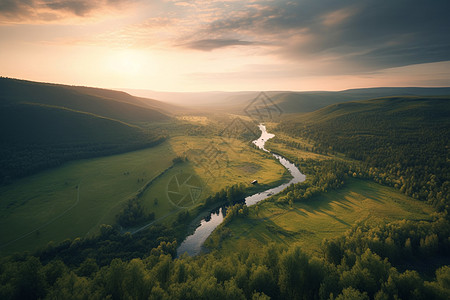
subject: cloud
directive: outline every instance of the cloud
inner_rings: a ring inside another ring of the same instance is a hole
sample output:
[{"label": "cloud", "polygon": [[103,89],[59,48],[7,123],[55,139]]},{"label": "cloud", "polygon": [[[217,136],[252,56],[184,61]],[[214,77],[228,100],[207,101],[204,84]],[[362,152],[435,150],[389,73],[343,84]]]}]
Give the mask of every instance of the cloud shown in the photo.
[{"label": "cloud", "polygon": [[2,0],[0,3],[0,16],[8,17],[12,17],[23,14],[24,13],[29,13],[29,11],[33,8],[34,0]]},{"label": "cloud", "polygon": [[0,21],[7,22],[18,23],[24,21],[33,23],[45,21],[59,20],[72,17],[85,17],[89,16],[93,13],[107,9],[119,9],[133,2],[138,1],[130,0],[0,0]]},{"label": "cloud", "polygon": [[241,46],[254,45],[255,43],[249,41],[245,41],[234,39],[205,39],[203,40],[199,40],[193,41],[183,45],[182,46],[193,49],[206,51],[210,51],[215,49],[228,47],[233,46]]},{"label": "cloud", "polygon": [[[220,17],[202,27],[196,34],[202,37],[201,41],[218,40],[251,40],[256,44],[268,44],[277,46],[277,50],[267,49],[272,53],[286,60],[302,61],[312,59],[327,61],[332,67],[334,63],[342,68],[342,72],[353,72],[370,71],[393,67],[450,60],[450,19],[448,15],[450,4],[448,0],[425,1],[421,0],[398,0],[394,1],[380,0],[344,0],[340,1],[328,0],[321,1],[305,0],[300,2],[284,1],[267,2],[242,10],[223,12]],[[209,51],[213,46],[201,48],[202,41],[197,49]],[[197,42],[185,43],[191,47]]]},{"label": "cloud", "polygon": [[80,16],[84,16],[104,3],[101,3],[101,1],[77,0],[60,0],[58,1],[51,1],[45,4],[46,6],[55,11],[66,11],[75,15]]},{"label": "cloud", "polygon": [[350,9],[338,9],[340,10],[333,11],[330,13],[324,15],[322,23],[326,26],[335,26],[340,24],[344,22],[354,14],[355,12]]}]

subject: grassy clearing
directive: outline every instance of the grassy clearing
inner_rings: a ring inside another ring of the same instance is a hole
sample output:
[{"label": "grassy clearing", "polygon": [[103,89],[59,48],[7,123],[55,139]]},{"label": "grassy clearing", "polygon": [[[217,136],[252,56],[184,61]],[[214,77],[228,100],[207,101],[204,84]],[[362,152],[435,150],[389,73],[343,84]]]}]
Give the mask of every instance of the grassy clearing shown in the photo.
[{"label": "grassy clearing", "polygon": [[[172,166],[172,160],[178,156],[186,156],[188,161],[176,165],[156,180],[145,192],[142,197],[144,205],[150,212],[154,212],[157,219],[177,209],[167,199],[167,184],[173,176],[180,172],[195,173],[202,182],[202,192],[199,203],[209,195],[227,186],[256,179],[263,184],[271,185],[284,179],[286,175],[283,167],[271,159],[267,159],[262,152],[252,148],[246,143],[235,141],[232,147],[216,137],[177,136],[153,148],[112,156],[78,161],[19,180],[11,185],[0,187],[0,253],[10,253],[16,251],[31,250],[44,246],[50,241],[60,242],[67,239],[96,233],[100,224],[111,224],[124,203],[148,182]],[[225,166],[217,171],[212,159],[203,159],[202,166],[195,162],[200,158],[205,158],[207,146],[213,146],[226,156]],[[154,198],[158,198],[158,205],[154,204]]]},{"label": "grassy clearing", "polygon": [[183,116],[178,116],[177,119],[185,121],[196,124],[205,125],[207,125],[211,123],[211,121],[208,117],[204,116],[188,115],[181,115]]},{"label": "grassy clearing", "polygon": [[306,149],[310,149],[314,146],[311,142],[303,138],[299,137],[292,137],[280,131],[276,131],[275,123],[267,123],[268,131],[275,134],[275,138],[271,139],[267,141],[265,147],[276,153],[281,153],[287,157],[301,159],[312,159],[317,160],[330,159],[330,156],[323,155],[300,149],[289,146],[284,143],[293,143],[297,144]]},{"label": "grassy clearing", "polygon": [[[178,165],[156,180],[154,184],[148,188],[142,197],[144,207],[150,211],[155,212],[155,218],[159,219],[172,212],[176,207],[171,204],[167,195],[167,186],[173,177],[182,173],[197,175],[201,182],[201,194],[199,199],[193,206],[204,201],[209,196],[219,191],[224,187],[233,185],[239,183],[246,183],[252,192],[264,190],[268,187],[276,186],[282,181],[288,181],[290,177],[282,166],[274,160],[266,158],[264,153],[251,147],[246,143],[236,140],[233,142],[233,146],[231,149],[228,144],[224,145],[221,139],[213,137],[209,138],[193,136],[189,137],[183,136],[170,139],[171,148],[177,156],[187,157],[188,161]],[[212,149],[212,146],[223,154],[223,159],[218,164],[210,157],[215,157],[215,152],[203,151],[206,149]],[[250,185],[252,179],[257,179],[260,185],[256,187]],[[168,218],[166,222],[171,222],[174,218]],[[155,197],[158,201],[155,205]],[[221,169],[216,169],[218,165]],[[201,161],[200,165],[197,161]]]},{"label": "grassy clearing", "polygon": [[[225,230],[230,230],[230,234],[221,243],[221,252],[234,251],[236,247],[243,248],[256,249],[262,245],[271,242],[277,242],[285,244],[298,244],[305,250],[311,252],[319,251],[320,242],[325,238],[331,238],[341,235],[353,225],[359,222],[368,222],[372,224],[404,219],[428,219],[433,209],[423,203],[398,192],[394,189],[371,182],[356,179],[349,182],[344,188],[317,196],[304,203],[295,203],[293,209],[286,206],[280,206],[273,202],[264,202],[250,209],[250,216],[246,219],[237,219],[228,224]],[[217,244],[218,235],[216,231],[210,239],[210,244]]]},{"label": "grassy clearing", "polygon": [[[168,143],[164,143],[156,147],[114,156],[85,160],[69,163],[59,168],[49,170],[33,176],[25,178],[14,183],[0,188],[0,245],[3,245],[35,230],[40,229],[25,237],[7,246],[0,248],[2,252],[8,252],[34,248],[45,245],[50,241],[60,241],[93,232],[100,223],[112,223],[120,205],[149,180],[156,176],[171,165],[174,155]],[[77,201],[79,191],[79,201]]]},{"label": "grassy clearing", "polygon": [[[319,160],[330,159],[330,157],[325,155],[315,153],[291,147],[281,143],[277,143],[278,138],[277,140],[269,140],[266,145],[266,149],[271,149],[269,150],[273,152],[282,154],[290,158]],[[280,139],[282,138],[281,136]]]}]

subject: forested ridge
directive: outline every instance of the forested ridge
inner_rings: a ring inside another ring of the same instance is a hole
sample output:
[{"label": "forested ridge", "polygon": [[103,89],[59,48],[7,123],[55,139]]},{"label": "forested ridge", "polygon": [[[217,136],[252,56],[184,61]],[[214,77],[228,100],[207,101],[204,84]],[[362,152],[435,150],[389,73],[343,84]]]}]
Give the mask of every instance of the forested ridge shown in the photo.
[{"label": "forested ridge", "polygon": [[163,141],[165,137],[155,130],[150,131],[139,126],[142,122],[152,123],[159,121],[168,120],[169,116],[157,109],[146,106],[142,100],[120,92],[89,88],[39,83],[5,78],[0,78],[0,184],[6,184],[18,178],[30,175],[49,168],[59,166],[68,161],[114,154],[135,150],[156,145]]},{"label": "forested ridge", "polygon": [[28,81],[8,78],[0,77],[0,100],[2,104],[8,104],[33,103],[61,107],[78,111],[86,112],[130,123],[166,120],[168,119],[168,111],[177,109],[177,106],[172,106],[156,100],[135,97],[123,92],[96,88],[63,85]]},{"label": "forested ridge", "polygon": [[[310,150],[321,153],[343,153],[347,156],[358,161],[361,169],[357,176],[376,179],[375,181],[394,187],[414,198],[426,201],[436,206],[439,211],[448,211],[450,202],[450,171],[448,162],[450,157],[450,97],[440,97],[423,98],[415,97],[394,97],[347,103],[333,105],[308,115],[292,117],[280,123],[278,129],[291,135],[306,138],[312,141],[314,145]],[[290,146],[303,148],[300,144],[294,145],[291,141]]]}]

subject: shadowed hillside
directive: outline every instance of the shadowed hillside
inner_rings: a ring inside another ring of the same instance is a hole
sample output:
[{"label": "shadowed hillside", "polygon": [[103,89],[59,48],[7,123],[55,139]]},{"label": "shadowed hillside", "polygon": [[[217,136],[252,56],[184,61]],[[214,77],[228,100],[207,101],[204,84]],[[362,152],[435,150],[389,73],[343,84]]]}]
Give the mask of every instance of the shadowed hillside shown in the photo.
[{"label": "shadowed hillside", "polygon": [[[57,166],[70,160],[120,153],[154,145],[163,140],[160,135],[131,124],[152,123],[169,120],[169,116],[160,109],[152,108],[146,103],[146,99],[139,99],[122,92],[82,87],[74,87],[0,78],[0,184],[9,182],[13,179],[31,174],[47,168]],[[154,100],[148,100],[155,106],[166,107],[166,105]]]},{"label": "shadowed hillside", "polygon": [[93,88],[42,83],[20,80],[5,78],[0,78],[0,100],[1,104],[26,102],[44,104],[57,106],[95,114],[131,123],[160,121],[168,119],[167,113],[175,107],[155,100],[134,97],[126,93],[117,91]]}]

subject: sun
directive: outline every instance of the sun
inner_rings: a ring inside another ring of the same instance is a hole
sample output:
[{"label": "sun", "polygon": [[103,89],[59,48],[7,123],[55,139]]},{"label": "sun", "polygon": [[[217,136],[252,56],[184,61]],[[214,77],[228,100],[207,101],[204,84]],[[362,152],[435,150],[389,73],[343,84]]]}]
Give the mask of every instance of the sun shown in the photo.
[{"label": "sun", "polygon": [[138,75],[142,71],[145,60],[142,54],[136,51],[132,50],[124,50],[116,52],[110,54],[107,62],[110,70],[115,73],[122,75],[128,76],[133,75]]},{"label": "sun", "polygon": [[108,83],[109,87],[134,88],[139,88],[151,86],[160,87],[166,84],[166,77],[162,76],[163,70],[163,64],[166,58],[165,56],[161,56],[158,52],[150,51],[147,49],[107,49],[102,51],[99,66],[104,75],[101,79]]}]

